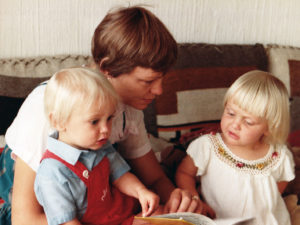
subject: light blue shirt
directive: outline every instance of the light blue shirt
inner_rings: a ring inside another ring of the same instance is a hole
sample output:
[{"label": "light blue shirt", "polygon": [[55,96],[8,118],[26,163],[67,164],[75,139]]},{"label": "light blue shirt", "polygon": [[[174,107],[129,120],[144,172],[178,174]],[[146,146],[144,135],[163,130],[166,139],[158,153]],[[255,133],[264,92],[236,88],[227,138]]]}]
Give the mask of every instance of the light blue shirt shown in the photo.
[{"label": "light blue shirt", "polygon": [[[47,219],[49,225],[54,225],[68,222],[76,217],[81,218],[86,211],[87,203],[87,196],[86,187],[83,181],[68,168],[63,164],[57,160],[48,158],[42,161],[38,169],[35,181],[34,188],[38,202],[43,206]],[[55,154],[70,164],[75,165],[77,161],[81,162],[90,170],[98,164],[103,158],[105,156],[109,159],[110,165],[110,181],[113,182],[131,169],[126,162],[113,147],[110,143],[107,143],[98,150],[79,150],[71,146],[57,140],[55,136],[48,138],[48,149]]]}]

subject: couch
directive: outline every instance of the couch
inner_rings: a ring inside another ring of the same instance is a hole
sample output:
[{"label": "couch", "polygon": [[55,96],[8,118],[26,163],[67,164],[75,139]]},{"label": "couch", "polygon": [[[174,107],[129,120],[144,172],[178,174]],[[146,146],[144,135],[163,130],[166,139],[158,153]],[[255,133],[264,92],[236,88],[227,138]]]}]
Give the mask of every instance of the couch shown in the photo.
[{"label": "couch", "polygon": [[[222,110],[222,99],[226,90],[237,77],[250,70],[257,69],[271,72],[284,82],[290,94],[291,126],[291,132],[288,143],[294,155],[296,164],[296,178],[288,187],[285,194],[300,198],[300,63],[300,49],[289,46],[255,44],[249,45],[223,44],[223,45],[199,43],[178,43],[179,55],[177,62],[166,75],[163,83],[164,93],[155,100],[148,108],[144,110],[145,122],[153,148],[158,159],[171,179],[175,168],[185,154],[185,150],[190,141],[202,134],[217,130]],[[4,135],[7,128],[11,123],[24,99],[36,85],[49,78],[52,74],[60,69],[88,64],[92,57],[85,55],[58,55],[54,56],[45,56],[22,58],[0,58],[0,149],[5,145]],[[295,203],[294,212],[296,207],[295,198],[291,202]],[[296,214],[300,215],[299,209]]]}]

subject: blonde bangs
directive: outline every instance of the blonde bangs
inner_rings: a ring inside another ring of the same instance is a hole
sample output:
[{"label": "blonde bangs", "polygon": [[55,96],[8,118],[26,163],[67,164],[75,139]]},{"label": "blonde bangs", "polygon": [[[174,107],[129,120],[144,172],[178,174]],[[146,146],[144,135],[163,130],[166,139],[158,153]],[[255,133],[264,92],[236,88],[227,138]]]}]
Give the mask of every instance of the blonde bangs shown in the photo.
[{"label": "blonde bangs", "polygon": [[47,85],[45,92],[45,112],[48,118],[51,113],[53,119],[58,123],[63,124],[68,121],[69,118],[76,107],[82,107],[89,108],[96,103],[101,109],[105,104],[110,104],[114,107],[116,107],[118,100],[118,96],[110,83],[105,76],[89,69],[85,68],[72,68],[62,70],[52,76]]},{"label": "blonde bangs", "polygon": [[284,84],[279,79],[268,73],[261,71],[251,71],[238,78],[228,90],[224,99],[224,106],[230,100],[243,110],[255,116],[266,119],[268,122],[269,135],[268,140],[271,143],[275,144],[279,143],[282,144],[286,142],[290,127],[289,98],[287,90]]}]

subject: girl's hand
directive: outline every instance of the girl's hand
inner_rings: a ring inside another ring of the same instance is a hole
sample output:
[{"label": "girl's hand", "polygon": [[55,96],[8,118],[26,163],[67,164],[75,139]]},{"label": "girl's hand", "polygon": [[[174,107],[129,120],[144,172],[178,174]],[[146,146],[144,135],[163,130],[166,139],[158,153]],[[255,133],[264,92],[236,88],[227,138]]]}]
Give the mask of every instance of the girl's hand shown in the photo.
[{"label": "girl's hand", "polygon": [[138,191],[138,198],[142,208],[142,216],[149,216],[158,208],[160,199],[159,196],[154,193],[146,188],[143,188]]}]

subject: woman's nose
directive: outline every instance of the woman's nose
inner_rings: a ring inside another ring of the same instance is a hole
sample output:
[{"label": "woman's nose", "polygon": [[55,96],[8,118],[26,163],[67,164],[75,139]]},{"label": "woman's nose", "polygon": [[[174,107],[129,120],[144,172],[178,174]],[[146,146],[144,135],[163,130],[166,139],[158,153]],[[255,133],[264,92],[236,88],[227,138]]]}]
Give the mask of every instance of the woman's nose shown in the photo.
[{"label": "woman's nose", "polygon": [[162,78],[155,80],[152,85],[150,90],[151,94],[153,94],[157,96],[157,95],[161,95],[163,93],[162,82]]}]

